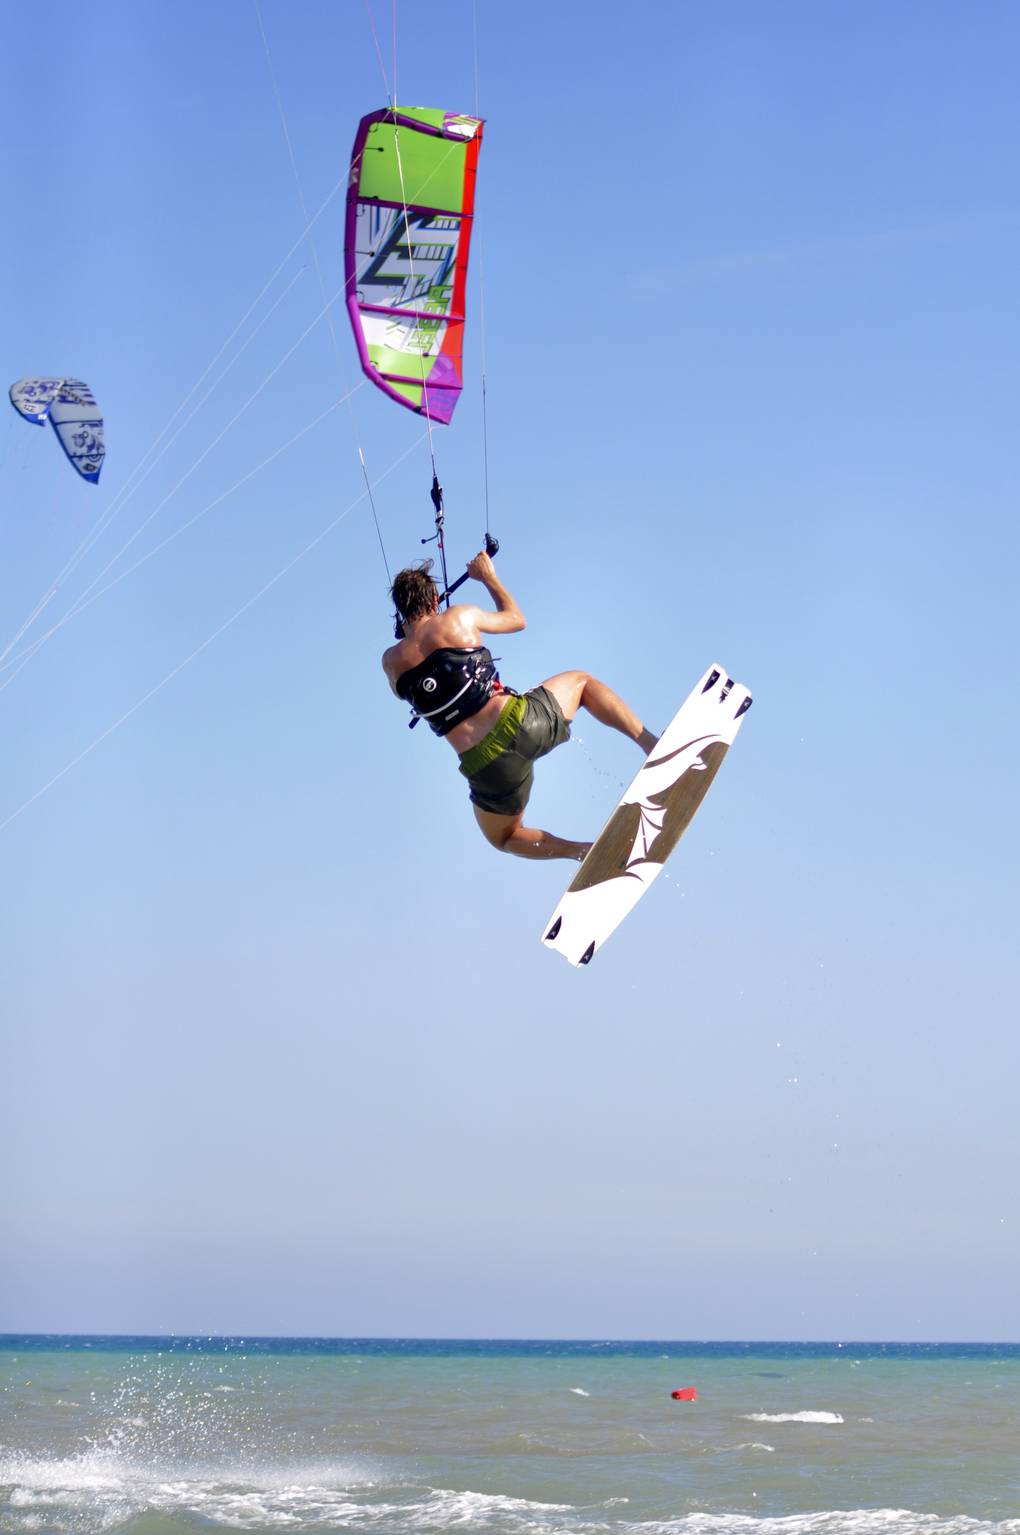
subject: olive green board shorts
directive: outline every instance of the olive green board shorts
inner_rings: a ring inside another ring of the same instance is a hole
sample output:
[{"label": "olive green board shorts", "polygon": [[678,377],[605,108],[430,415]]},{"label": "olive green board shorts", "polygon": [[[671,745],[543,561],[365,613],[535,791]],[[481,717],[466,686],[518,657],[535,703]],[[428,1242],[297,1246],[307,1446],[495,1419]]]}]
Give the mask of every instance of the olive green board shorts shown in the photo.
[{"label": "olive green board shorts", "polygon": [[476,745],[460,756],[459,772],[468,779],[471,802],[479,808],[495,814],[510,816],[519,815],[527,804],[533,784],[533,762],[570,738],[570,728],[554,695],[544,687],[539,686],[522,695],[515,696],[503,711],[493,729]]}]

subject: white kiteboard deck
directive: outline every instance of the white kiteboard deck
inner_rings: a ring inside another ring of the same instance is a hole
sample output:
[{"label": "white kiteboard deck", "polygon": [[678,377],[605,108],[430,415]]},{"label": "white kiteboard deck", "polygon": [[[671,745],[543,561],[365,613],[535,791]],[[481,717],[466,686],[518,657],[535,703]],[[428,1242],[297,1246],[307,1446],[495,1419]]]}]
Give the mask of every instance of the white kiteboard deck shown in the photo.
[{"label": "white kiteboard deck", "polygon": [[582,863],[575,878],[543,930],[543,944],[560,953],[574,966],[586,965],[652,883],[701,804],[753,698],[745,686],[734,683],[722,666],[709,667],[654,747]]}]

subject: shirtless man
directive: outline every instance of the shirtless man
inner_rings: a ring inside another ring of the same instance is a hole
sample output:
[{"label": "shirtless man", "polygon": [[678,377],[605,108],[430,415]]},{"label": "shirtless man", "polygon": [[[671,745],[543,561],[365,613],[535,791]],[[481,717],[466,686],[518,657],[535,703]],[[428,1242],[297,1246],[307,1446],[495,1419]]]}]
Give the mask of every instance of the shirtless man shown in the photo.
[{"label": "shirtless man", "polygon": [[382,664],[393,692],[459,753],[459,771],[467,778],[475,816],[483,835],[496,848],[525,858],[582,860],[592,844],[567,840],[521,823],[533,782],[533,762],[566,740],[577,709],[584,706],[598,721],[633,739],[647,756],[657,739],[610,688],[583,670],[563,671],[522,696],[502,685],[482,636],[523,631],[526,622],[515,600],[499,582],[489,555],[480,552],[467,565],[468,574],[483,584],[496,605],[494,612],[465,602],[442,610],[437,587],[429,574],[431,562],[399,572],[391,590],[404,637],[384,652]]}]

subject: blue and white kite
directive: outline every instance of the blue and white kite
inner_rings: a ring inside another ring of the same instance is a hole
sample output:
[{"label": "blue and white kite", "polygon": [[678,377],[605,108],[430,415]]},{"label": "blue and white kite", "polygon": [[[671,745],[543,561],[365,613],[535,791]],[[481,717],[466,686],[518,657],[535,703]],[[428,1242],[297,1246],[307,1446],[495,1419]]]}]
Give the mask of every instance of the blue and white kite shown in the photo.
[{"label": "blue and white kite", "polygon": [[92,392],[82,381],[68,378],[25,378],[10,387],[11,403],[21,416],[34,424],[43,425],[48,419],[68,459],[79,474],[92,483],[98,482],[105,454],[104,423]]}]

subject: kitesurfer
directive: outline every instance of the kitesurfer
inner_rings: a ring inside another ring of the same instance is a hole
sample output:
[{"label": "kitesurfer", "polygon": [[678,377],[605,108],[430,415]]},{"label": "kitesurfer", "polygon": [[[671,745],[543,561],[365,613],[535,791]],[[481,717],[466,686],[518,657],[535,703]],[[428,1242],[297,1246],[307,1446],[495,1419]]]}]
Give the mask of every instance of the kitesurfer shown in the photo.
[{"label": "kitesurfer", "polygon": [[495,605],[494,612],[465,602],[443,610],[429,561],[398,573],[391,590],[402,637],[383,654],[382,664],[394,694],[410,704],[416,719],[425,719],[436,734],[445,737],[459,756],[459,770],[468,780],[475,817],[484,836],[496,848],[525,858],[582,860],[592,844],[567,840],[521,823],[533,783],[533,762],[566,741],[578,707],[584,707],[598,720],[635,741],[646,755],[658,739],[607,685],[581,670],[563,671],[521,696],[502,683],[482,635],[515,633],[525,629],[525,619],[517,603],[499,581],[490,557],[482,551],[468,563],[467,573],[485,586]]}]

